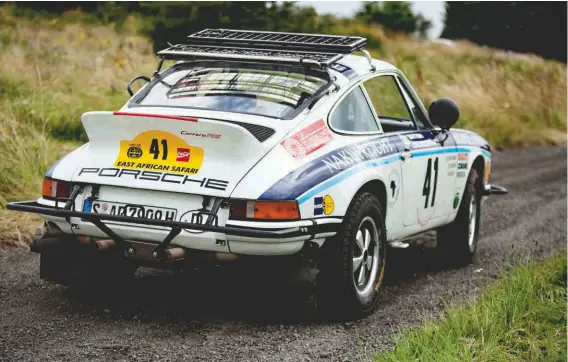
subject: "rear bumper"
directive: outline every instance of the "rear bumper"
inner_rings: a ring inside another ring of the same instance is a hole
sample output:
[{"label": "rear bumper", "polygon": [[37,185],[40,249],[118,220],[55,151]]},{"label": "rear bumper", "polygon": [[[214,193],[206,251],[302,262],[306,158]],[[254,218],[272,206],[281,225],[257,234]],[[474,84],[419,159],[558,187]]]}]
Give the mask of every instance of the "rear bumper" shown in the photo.
[{"label": "rear bumper", "polygon": [[[101,214],[97,214],[72,210],[69,204],[62,208],[43,205],[35,201],[7,203],[8,210],[36,213],[42,215],[48,219],[58,218],[59,223],[65,222],[70,228],[74,217],[90,223],[90,229],[96,229],[98,236],[91,232],[86,235],[109,237],[129,254],[136,254],[136,246],[129,239],[137,242],[137,238],[128,236],[117,222],[128,224],[132,226],[150,226],[166,228],[162,230],[154,231],[154,235],[160,238],[153,241],[159,247],[166,247],[170,244],[190,248],[216,250],[193,245],[189,243],[179,242],[185,238],[191,238],[191,234],[185,234],[185,230],[189,230],[215,233],[218,238],[222,237],[231,245],[230,251],[236,253],[259,255],[279,255],[292,254],[300,250],[305,241],[334,235],[339,229],[341,220],[300,220],[296,222],[286,222],[280,226],[276,223],[251,222],[239,225],[234,224],[222,226],[210,224],[200,224],[178,221],[142,219],[128,216]],[[86,231],[89,227],[81,227]]]}]

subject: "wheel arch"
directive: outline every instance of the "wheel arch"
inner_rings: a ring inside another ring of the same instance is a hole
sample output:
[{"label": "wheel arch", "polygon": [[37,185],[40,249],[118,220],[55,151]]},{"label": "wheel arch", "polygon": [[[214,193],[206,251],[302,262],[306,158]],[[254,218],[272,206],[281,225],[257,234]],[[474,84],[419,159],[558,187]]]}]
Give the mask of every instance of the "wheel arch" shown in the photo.
[{"label": "wheel arch", "polygon": [[361,186],[354,195],[353,198],[357,195],[363,192],[368,192],[373,194],[377,196],[379,200],[381,207],[381,211],[386,221],[387,203],[387,194],[386,187],[383,181],[379,179],[374,179],[368,181]]},{"label": "wheel arch", "polygon": [[477,156],[472,165],[472,169],[474,169],[478,172],[479,180],[484,180],[485,165],[485,161],[484,156],[481,155]]}]

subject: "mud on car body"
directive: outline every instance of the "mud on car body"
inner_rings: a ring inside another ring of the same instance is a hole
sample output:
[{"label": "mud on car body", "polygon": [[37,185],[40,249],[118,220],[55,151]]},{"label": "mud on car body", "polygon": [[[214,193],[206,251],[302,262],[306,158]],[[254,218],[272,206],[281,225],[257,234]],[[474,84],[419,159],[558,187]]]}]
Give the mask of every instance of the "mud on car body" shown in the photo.
[{"label": "mud on car body", "polygon": [[[82,285],[105,278],[115,280],[131,275],[138,265],[161,267],[190,265],[199,256],[228,260],[243,256],[301,256],[315,272],[310,274],[319,306],[337,315],[360,316],[372,312],[376,306],[384,272],[387,246],[406,247],[408,238],[428,230],[438,229],[438,245],[450,260],[467,264],[475,253],[482,200],[492,194],[506,194],[506,189],[490,184],[491,149],[483,138],[466,130],[450,129],[460,116],[457,106],[450,99],[439,99],[426,110],[408,80],[392,65],[372,58],[363,50],[366,38],[209,29],[190,35],[187,42],[158,52],[159,65],[152,78],[136,77],[148,81],[135,95],[128,85],[132,98],[117,112],[86,112],[81,120],[90,141],[56,162],[45,175],[41,199],[8,204],[9,209],[42,214],[45,220],[30,248],[41,255],[41,277],[63,284]],[[162,71],[163,60],[177,60],[174,66]],[[364,56],[351,55],[360,50]]]}]

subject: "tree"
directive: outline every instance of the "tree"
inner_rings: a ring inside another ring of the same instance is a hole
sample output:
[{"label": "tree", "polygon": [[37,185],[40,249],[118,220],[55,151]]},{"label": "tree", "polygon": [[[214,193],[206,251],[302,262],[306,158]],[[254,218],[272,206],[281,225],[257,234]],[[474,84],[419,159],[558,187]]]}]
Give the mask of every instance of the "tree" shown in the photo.
[{"label": "tree", "polygon": [[402,1],[388,1],[384,2],[365,2],[361,10],[356,14],[356,18],[371,23],[376,23],[391,31],[409,33],[413,33],[417,32],[421,35],[425,35],[432,24],[420,15],[414,14],[409,3]]},{"label": "tree", "polygon": [[566,62],[567,54],[567,2],[447,2],[445,24],[442,37],[453,39],[463,38],[471,40],[479,44],[521,52],[535,53],[547,58],[555,59]]}]

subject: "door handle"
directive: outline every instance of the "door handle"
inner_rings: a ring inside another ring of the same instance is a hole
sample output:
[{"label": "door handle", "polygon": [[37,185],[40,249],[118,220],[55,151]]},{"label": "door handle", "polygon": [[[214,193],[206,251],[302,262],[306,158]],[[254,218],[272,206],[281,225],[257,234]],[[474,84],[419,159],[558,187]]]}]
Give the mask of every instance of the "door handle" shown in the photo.
[{"label": "door handle", "polygon": [[409,151],[403,151],[401,154],[401,156],[402,160],[406,160],[412,157],[412,153]]}]

